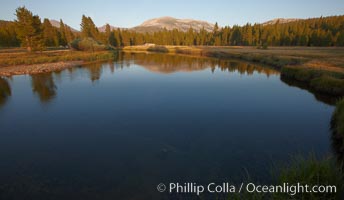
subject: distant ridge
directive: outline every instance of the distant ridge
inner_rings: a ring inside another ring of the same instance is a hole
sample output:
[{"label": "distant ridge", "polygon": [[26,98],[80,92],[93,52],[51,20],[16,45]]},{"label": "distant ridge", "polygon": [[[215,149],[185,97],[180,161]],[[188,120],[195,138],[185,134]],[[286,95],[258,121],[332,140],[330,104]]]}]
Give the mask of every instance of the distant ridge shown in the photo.
[{"label": "distant ridge", "polygon": [[154,29],[162,29],[166,28],[168,30],[178,29],[178,30],[186,32],[187,31],[191,28],[197,31],[199,31],[203,28],[207,31],[209,32],[213,30],[214,26],[214,24],[204,21],[192,19],[179,19],[167,16],[163,17],[151,19],[144,22],[140,25],[136,27],[132,28],[135,30]]},{"label": "distant ridge", "polygon": [[[125,29],[138,32],[154,32],[165,29],[170,30],[177,29],[180,31],[186,32],[187,31],[191,28],[196,31],[200,31],[203,27],[206,31],[211,32],[212,30],[213,32],[214,24],[205,21],[192,19],[179,19],[167,16],[165,17],[156,18],[145,21],[140,25],[132,28],[119,28],[121,29]],[[99,27],[98,28],[99,31],[104,32],[105,30],[106,25]],[[111,26],[111,29],[116,29],[119,27]]]},{"label": "distant ridge", "polygon": [[277,23],[282,24],[288,23],[301,20],[302,19],[292,18],[275,18],[277,19],[270,20],[266,22],[262,23],[262,25],[272,25]]},{"label": "distant ridge", "polygon": [[[110,29],[113,30],[121,29],[122,30],[127,30],[128,28],[115,27],[115,26],[110,25]],[[104,26],[98,27],[98,30],[101,32],[105,32],[106,28],[106,25],[102,25]]]},{"label": "distant ridge", "polygon": [[[55,19],[51,19],[49,20],[52,25],[53,26],[57,28],[60,28],[60,21],[54,20]],[[64,25],[68,26],[71,30],[73,32],[79,32],[79,31],[73,28],[66,24]]]}]

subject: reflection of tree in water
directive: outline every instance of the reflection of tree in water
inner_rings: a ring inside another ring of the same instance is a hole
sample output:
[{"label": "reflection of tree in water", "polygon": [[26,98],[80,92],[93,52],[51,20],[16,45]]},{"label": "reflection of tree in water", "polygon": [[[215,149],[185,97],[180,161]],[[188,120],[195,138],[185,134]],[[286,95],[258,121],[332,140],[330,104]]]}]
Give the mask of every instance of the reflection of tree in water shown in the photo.
[{"label": "reflection of tree in water", "polygon": [[224,60],[219,60],[219,67],[221,70],[222,71],[237,72],[240,74],[253,75],[255,71],[256,72],[259,74],[264,74],[268,77],[271,75],[276,75],[280,73],[277,71],[266,66],[261,66],[250,63],[244,62],[239,62]]},{"label": "reflection of tree in water", "polygon": [[102,63],[94,63],[86,65],[85,64],[85,68],[89,73],[90,80],[93,82],[99,80],[101,78],[102,70]]},{"label": "reflection of tree in water", "polygon": [[43,74],[31,75],[32,83],[32,88],[33,92],[38,94],[39,97],[42,102],[47,102],[54,98],[56,95],[56,89],[57,89],[53,79],[53,77],[51,73],[47,73]]},{"label": "reflection of tree in water", "polygon": [[110,68],[111,73],[113,74],[115,71],[115,67],[114,62],[110,61],[109,63],[108,61],[108,64]]},{"label": "reflection of tree in water", "polygon": [[7,79],[0,77],[0,106],[3,106],[6,102],[9,96],[11,96],[11,89],[9,84],[7,80]]},{"label": "reflection of tree in water", "polygon": [[125,61],[134,60],[136,64],[140,65],[147,69],[151,71],[162,73],[173,73],[179,71],[183,71],[188,72],[202,70],[210,68],[213,73],[217,68],[223,71],[237,72],[241,74],[252,75],[254,72],[266,74],[268,76],[275,74],[279,74],[276,70],[266,67],[264,67],[250,63],[244,62],[238,62],[231,60],[210,58],[202,57],[181,55],[161,54],[155,53],[151,54],[139,53],[134,54],[122,54],[119,58]]}]

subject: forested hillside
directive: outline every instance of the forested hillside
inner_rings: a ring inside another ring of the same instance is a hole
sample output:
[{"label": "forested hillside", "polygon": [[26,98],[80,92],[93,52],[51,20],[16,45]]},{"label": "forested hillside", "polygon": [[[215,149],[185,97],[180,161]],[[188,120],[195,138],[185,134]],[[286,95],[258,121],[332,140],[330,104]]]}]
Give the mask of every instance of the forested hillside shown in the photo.
[{"label": "forested hillside", "polygon": [[[70,27],[64,24],[61,19],[59,28],[53,26],[47,18],[42,21],[38,16],[33,14],[25,8],[17,8],[17,20],[13,22],[4,21],[0,21],[0,47],[8,47],[27,46],[27,40],[22,34],[33,34],[38,46],[43,47],[52,47],[65,46],[71,44],[75,39],[86,38],[92,38],[102,44],[118,47],[134,45],[141,45],[147,43],[152,43],[162,45],[200,45],[223,46],[324,46],[344,46],[344,16],[338,16],[324,17],[293,21],[286,23],[279,23],[279,21],[273,24],[247,24],[243,26],[227,26],[220,28],[216,23],[212,31],[206,31],[204,28],[197,32],[191,28],[185,32],[176,29],[172,30],[165,29],[161,31],[150,33],[141,33],[130,30],[112,30],[110,25],[106,25],[105,32],[100,32],[90,17],[82,16],[81,27],[81,32],[73,32]],[[22,17],[30,19],[32,24],[21,24],[24,19],[19,20],[18,14],[26,14]],[[29,33],[22,33],[31,29],[36,31]]]}]

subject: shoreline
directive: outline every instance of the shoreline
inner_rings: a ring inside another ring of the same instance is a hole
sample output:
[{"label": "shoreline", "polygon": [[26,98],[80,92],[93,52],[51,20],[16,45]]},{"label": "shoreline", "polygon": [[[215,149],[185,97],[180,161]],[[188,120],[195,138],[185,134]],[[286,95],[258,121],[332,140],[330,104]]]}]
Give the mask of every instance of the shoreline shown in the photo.
[{"label": "shoreline", "polygon": [[22,65],[12,66],[0,67],[0,76],[11,76],[15,75],[36,74],[51,72],[56,71],[61,71],[61,70],[73,67],[84,64],[84,62],[82,61],[58,61],[60,62],[47,63],[28,65]]},{"label": "shoreline", "polygon": [[[340,97],[344,96],[344,48],[338,47],[271,47],[267,49],[258,49],[254,47],[234,46],[236,47],[210,46],[184,46],[141,45],[137,46],[127,46],[117,50],[129,53],[141,52],[164,53],[186,55],[190,55],[223,59],[236,59],[268,65],[282,72],[280,76],[291,80],[302,81],[315,91],[321,93]],[[99,52],[95,53],[85,52],[75,52],[71,51],[65,52],[58,51],[54,53],[49,51],[41,54],[36,58],[29,54],[22,54],[24,57],[12,54],[12,58],[0,54],[4,58],[1,63],[8,65],[0,68],[0,76],[7,76],[27,74],[36,74],[61,70],[78,65],[84,64],[84,62],[90,62],[113,58],[110,52]]]},{"label": "shoreline", "polygon": [[87,52],[59,50],[57,51],[46,51],[38,53],[25,53],[21,52],[11,53],[0,53],[0,76],[7,76],[29,74],[35,74],[51,72],[56,71],[60,71],[64,69],[73,67],[92,62],[96,62],[104,60],[115,59],[115,53],[110,51]]},{"label": "shoreline", "polygon": [[[343,67],[344,59],[344,48],[342,47],[270,47],[267,49],[257,49],[256,47],[248,46],[181,46],[159,45],[153,45],[149,46],[141,45],[131,46],[123,47],[121,50],[125,52],[153,52],[168,53],[183,54],[219,58],[237,59],[265,64],[275,67],[277,69],[290,65],[303,65],[309,68],[317,68],[321,70],[335,71],[340,73],[344,73],[344,65]],[[332,58],[340,61],[334,62]]]},{"label": "shoreline", "polygon": [[171,53],[189,55],[193,55],[224,59],[236,59],[263,64],[271,66],[280,71],[281,71],[281,77],[292,80],[301,81],[308,85],[311,89],[317,92],[333,96],[344,97],[344,48],[340,47],[271,47],[268,49],[259,49],[252,47],[228,47],[214,46],[210,47],[198,46],[168,46],[156,45],[146,46],[142,45],[140,46],[129,46],[122,49],[125,52],[150,52]]}]

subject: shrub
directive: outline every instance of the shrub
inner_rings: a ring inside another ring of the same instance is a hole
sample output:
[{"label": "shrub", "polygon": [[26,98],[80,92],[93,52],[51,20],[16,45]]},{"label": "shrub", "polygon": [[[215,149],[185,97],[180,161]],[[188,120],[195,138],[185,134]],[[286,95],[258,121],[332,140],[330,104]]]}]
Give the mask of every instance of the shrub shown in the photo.
[{"label": "shrub", "polygon": [[82,39],[78,38],[74,40],[70,43],[71,48],[77,50],[78,50],[79,46],[78,48],[78,44],[79,44],[81,40]]},{"label": "shrub", "polygon": [[106,46],[99,43],[92,38],[86,38],[82,39],[77,39],[71,42],[71,47],[76,50],[87,51],[98,51],[107,50],[107,48]]},{"label": "shrub", "polygon": [[155,45],[156,46],[152,46],[147,49],[147,51],[156,52],[166,53],[169,52],[167,48],[165,46]]}]

